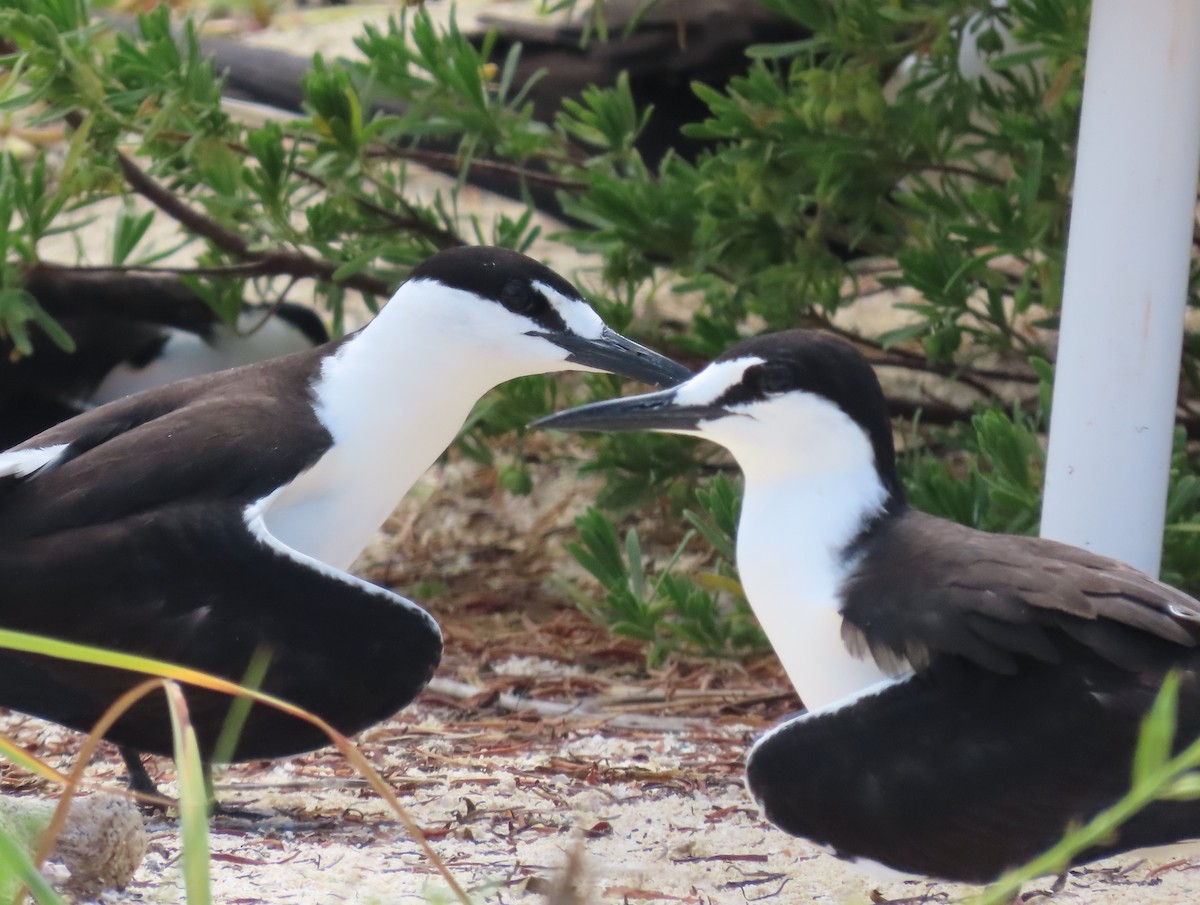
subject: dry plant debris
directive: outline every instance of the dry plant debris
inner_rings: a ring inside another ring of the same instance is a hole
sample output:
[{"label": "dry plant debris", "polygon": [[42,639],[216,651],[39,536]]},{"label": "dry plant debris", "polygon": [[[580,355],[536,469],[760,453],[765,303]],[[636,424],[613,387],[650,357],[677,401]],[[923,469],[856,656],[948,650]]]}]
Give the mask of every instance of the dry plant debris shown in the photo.
[{"label": "dry plant debris", "polygon": [[[426,602],[444,627],[448,650],[437,680],[411,708],[360,736],[359,744],[407,804],[457,876],[488,902],[609,903],[837,903],[954,901],[971,889],[917,881],[879,883],[763,822],[741,783],[742,756],[755,735],[799,706],[772,657],[744,665],[676,660],[648,673],[638,646],[613,637],[564,605],[549,576],[584,577],[560,548],[573,520],[595,499],[596,485],[574,473],[578,440],[527,439],[535,491],[522,499],[503,494],[492,471],[451,457],[412,491],[358,565],[359,573]],[[220,780],[217,793],[227,803],[281,814],[253,828],[218,820],[211,839],[214,900],[227,905],[449,902],[432,869],[359,778],[331,748],[289,761],[235,765]],[[1075,871],[1053,901],[1073,905],[1200,902],[1200,859],[1180,855],[1144,862],[1133,856]],[[256,43],[305,53],[350,54],[365,17],[380,21],[396,7],[383,4],[276,18],[275,27],[250,35]],[[108,905],[183,902],[177,823],[169,817],[150,819],[147,857],[125,892],[102,894]],[[0,716],[0,729],[60,769],[71,764],[80,736],[23,715]],[[106,263],[115,201],[85,210],[99,227],[47,238],[38,249],[47,260],[73,260],[81,240],[92,263]],[[488,222],[499,210],[518,217],[522,208],[467,186],[460,206]],[[45,783],[0,762],[0,791],[31,797],[55,794]],[[894,299],[876,292],[842,315],[853,323],[895,316]],[[87,771],[90,782],[119,788],[124,772],[114,748],[106,748]],[[670,551],[679,527],[647,522],[636,525],[648,553]],[[532,251],[569,276],[587,261],[544,239]],[[924,403],[940,399],[941,387],[907,378],[911,396]],[[459,0],[459,21],[476,9],[496,10],[495,0]],[[170,792],[174,764],[161,758],[152,767]],[[430,191],[448,181],[432,175],[412,181]],[[431,12],[448,15],[451,4],[433,4]],[[1030,901],[1046,900],[1044,890],[1029,890]],[[355,309],[349,322],[359,326],[366,315]],[[560,225],[540,217],[546,235]]]},{"label": "dry plant debris", "polygon": [[[399,794],[462,883],[485,902],[616,903],[863,903],[877,901],[954,901],[972,890],[920,881],[880,883],[766,824],[742,786],[742,757],[755,736],[799,706],[773,657],[742,664],[672,659],[660,670],[646,671],[641,651],[565,606],[545,578],[564,564],[556,541],[589,498],[547,449],[535,464],[535,491],[529,498],[498,497],[490,470],[450,457],[396,513],[388,531],[360,565],[367,574],[403,590],[428,581],[449,561],[461,567],[442,573],[440,594],[426,601],[445,627],[448,651],[437,680],[411,708],[358,737],[361,748]],[[255,827],[219,820],[214,824],[212,866],[215,901],[237,905],[448,902],[437,876],[383,806],[336,752],[325,749],[291,761],[235,765],[219,778],[218,794],[225,803],[279,815]],[[1075,871],[1053,901],[1073,905],[1200,902],[1200,860],[1181,854],[1144,862],[1133,856]],[[124,892],[102,894],[109,905],[182,902],[177,823],[169,817],[150,819],[146,860]],[[69,766],[80,737],[66,730],[14,713],[0,727],[57,768]],[[54,791],[10,767],[1,767],[0,791],[39,796]],[[124,770],[111,747],[87,771],[91,782],[119,787]],[[151,767],[169,792],[174,778],[172,761],[159,758]]]}]

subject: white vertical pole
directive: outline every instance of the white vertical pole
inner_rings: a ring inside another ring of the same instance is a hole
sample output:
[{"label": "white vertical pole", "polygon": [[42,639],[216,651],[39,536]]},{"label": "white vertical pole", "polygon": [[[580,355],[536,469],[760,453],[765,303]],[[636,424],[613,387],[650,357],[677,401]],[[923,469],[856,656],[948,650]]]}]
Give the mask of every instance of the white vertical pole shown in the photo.
[{"label": "white vertical pole", "polygon": [[1189,0],[1093,0],[1090,29],[1041,529],[1043,535],[1112,556],[1154,575],[1159,567],[1200,151],[1200,2]]}]

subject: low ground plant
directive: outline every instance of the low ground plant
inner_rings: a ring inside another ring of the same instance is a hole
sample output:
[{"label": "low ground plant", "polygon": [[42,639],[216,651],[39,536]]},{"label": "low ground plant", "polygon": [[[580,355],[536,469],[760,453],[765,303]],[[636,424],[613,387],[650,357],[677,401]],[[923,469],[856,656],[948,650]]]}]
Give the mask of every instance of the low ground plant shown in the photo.
[{"label": "low ground plant", "polygon": [[[448,245],[486,241],[524,250],[541,234],[530,213],[486,223],[459,215],[460,188],[481,173],[505,173],[532,210],[534,194],[551,194],[573,221],[553,241],[594,255],[598,266],[579,276],[608,322],[665,350],[702,362],[749,333],[801,326],[829,329],[858,343],[878,362],[962,389],[938,402],[895,394],[905,486],[922,509],[990,530],[1033,532],[1037,526],[1052,355],[1058,318],[1089,6],[1087,0],[917,0],[903,5],[866,0],[762,0],[807,32],[803,39],[750,47],[746,72],[724,85],[693,85],[708,112],[685,131],[704,146],[695,158],[672,154],[650,167],[632,142],[652,112],[638,108],[624,78],[565,100],[552,122],[538,122],[515,74],[519,47],[500,57],[493,37],[472,41],[456,25],[440,29],[423,9],[400,10],[389,25],[364,30],[356,63],[316,59],[304,82],[305,116],[247,126],[220,105],[221,79],[200,49],[194,19],[173,22],[165,6],[139,17],[131,34],[97,20],[87,0],[0,0],[0,110],[10,142],[0,156],[0,336],[10,356],[36,354],[36,344],[72,342],[23,287],[33,269],[75,265],[43,260],[42,240],[87,221],[91,204],[105,198],[140,199],[116,219],[109,270],[114,276],[165,269],[182,278],[230,323],[247,298],[273,298],[303,280],[340,331],[348,292],[377,307],[417,261]],[[651,662],[671,651],[741,657],[764,648],[737,586],[732,554],[738,481],[709,449],[675,438],[622,435],[595,439],[590,467],[606,478],[598,508],[583,517],[570,551],[600,585],[571,591],[584,609],[621,633],[644,640]],[[533,378],[507,384],[483,402],[459,441],[463,452],[495,467],[508,492],[528,492],[531,480],[520,439],[525,423],[555,407],[613,394],[615,384],[601,377],[570,385]],[[1173,460],[1163,572],[1168,581],[1200,590],[1200,482],[1195,459],[1198,342],[1189,337],[1183,352],[1181,412]],[[1134,777],[1134,797],[1193,794],[1195,758],[1163,754],[1173,692],[1168,686],[1148,724]],[[644,506],[678,521],[678,538],[662,554],[646,550],[636,525]],[[867,328],[850,316],[864,298],[885,291],[904,299],[886,328]],[[145,241],[156,220],[173,221],[195,263],[166,268],[166,250]],[[409,191],[413,163],[440,168],[458,181],[423,201]],[[672,324],[649,313],[668,295],[687,309],[686,323]],[[602,3],[589,39],[605,38]]]}]

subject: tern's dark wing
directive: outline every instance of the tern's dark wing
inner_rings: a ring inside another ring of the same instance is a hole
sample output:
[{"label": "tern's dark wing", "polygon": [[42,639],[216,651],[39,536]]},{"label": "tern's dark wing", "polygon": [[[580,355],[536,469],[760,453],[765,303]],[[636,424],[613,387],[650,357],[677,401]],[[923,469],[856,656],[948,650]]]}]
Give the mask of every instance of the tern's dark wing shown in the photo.
[{"label": "tern's dark wing", "polygon": [[1172,659],[1186,654],[1200,639],[1200,602],[1119,562],[1045,539],[983,533],[915,511],[886,521],[865,549],[844,591],[844,636],[850,649],[870,653],[885,667],[904,660],[920,671],[942,655],[956,655],[995,672],[1014,673],[1024,659],[1057,662],[1063,643],[1078,642],[1111,662],[1130,670],[1152,669],[1161,672]]},{"label": "tern's dark wing", "polygon": [[[441,654],[440,632],[428,614],[404,598],[298,554],[273,539],[258,520],[225,503],[194,502],[36,537],[0,542],[0,571],[5,577],[0,603],[0,625],[6,628],[102,647],[184,665],[236,681],[243,677],[256,650],[271,657],[262,690],[307,708],[349,734],[391,715],[409,702],[430,678]],[[88,729],[115,698],[142,678],[130,673],[0,650],[0,705],[39,715],[81,730]],[[323,745],[327,739],[317,730],[256,705],[237,749],[237,759],[285,756]],[[107,734],[111,740],[143,751],[170,752],[170,726],[160,702],[138,708]],[[192,714],[203,748],[210,751],[228,712],[228,697],[189,691]]]},{"label": "tern's dark wing", "polygon": [[[425,685],[441,654],[440,634],[427,613],[405,599],[289,549],[270,535],[257,517],[272,492],[308,467],[332,442],[311,412],[306,379],[294,369],[316,367],[318,354],[305,354],[171,385],[107,405],[67,422],[0,456],[0,626],[178,663],[235,680],[242,678],[253,653],[262,648],[272,657],[263,689],[327,717],[342,731],[353,732],[400,709]],[[117,695],[138,681],[132,674],[0,651],[0,704],[87,730]],[[323,744],[321,733],[255,706],[236,756],[240,758],[282,756]],[[170,729],[161,706],[146,705],[118,723],[109,738],[145,751],[169,751]],[[205,746],[211,746],[224,721],[228,698],[192,693],[193,720]],[[265,437],[263,423],[283,425]]]},{"label": "tern's dark wing", "polygon": [[[946,658],[926,674],[912,675],[877,693],[829,710],[801,715],[766,734],[748,756],[747,784],[771,821],[791,833],[834,848],[841,856],[875,861],[902,872],[968,882],[986,882],[1027,861],[1057,842],[1072,825],[1080,824],[1127,793],[1140,723],[1158,691],[1157,677],[1139,677],[1078,647],[1064,664],[1033,663],[1012,677]],[[1079,859],[1200,837],[1200,810],[1193,801],[1153,803]],[[1200,655],[1192,651],[1179,665],[1183,672],[1176,750],[1200,735]]]}]

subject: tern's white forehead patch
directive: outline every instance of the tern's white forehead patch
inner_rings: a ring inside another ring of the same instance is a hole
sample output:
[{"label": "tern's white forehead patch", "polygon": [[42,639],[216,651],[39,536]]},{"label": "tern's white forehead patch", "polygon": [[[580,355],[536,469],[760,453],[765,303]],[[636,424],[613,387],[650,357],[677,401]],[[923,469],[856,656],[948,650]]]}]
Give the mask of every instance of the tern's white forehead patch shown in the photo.
[{"label": "tern's white forehead patch", "polygon": [[704,406],[713,403],[732,387],[741,381],[747,369],[755,365],[762,364],[764,360],[756,356],[748,356],[713,363],[675,390],[676,404]]},{"label": "tern's white forehead patch", "polygon": [[533,286],[540,291],[563,320],[569,330],[579,336],[595,340],[600,337],[605,327],[603,321],[590,305],[581,300],[568,297],[543,282],[535,281]]}]

